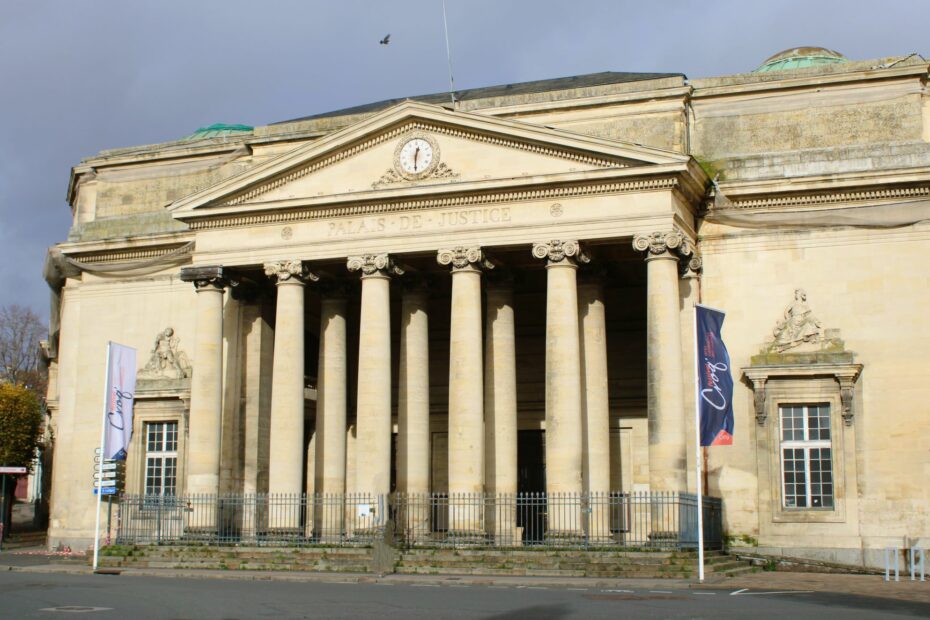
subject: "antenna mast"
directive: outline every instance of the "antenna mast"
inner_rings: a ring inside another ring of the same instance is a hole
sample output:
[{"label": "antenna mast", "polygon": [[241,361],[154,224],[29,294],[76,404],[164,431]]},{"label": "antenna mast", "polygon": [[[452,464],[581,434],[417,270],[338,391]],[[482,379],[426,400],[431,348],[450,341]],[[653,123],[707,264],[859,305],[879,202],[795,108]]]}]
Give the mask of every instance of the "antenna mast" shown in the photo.
[{"label": "antenna mast", "polygon": [[443,19],[447,54],[450,89],[450,96],[453,110],[455,109],[454,82],[452,68],[452,63],[451,48],[449,38],[447,22],[445,0],[442,0]]}]

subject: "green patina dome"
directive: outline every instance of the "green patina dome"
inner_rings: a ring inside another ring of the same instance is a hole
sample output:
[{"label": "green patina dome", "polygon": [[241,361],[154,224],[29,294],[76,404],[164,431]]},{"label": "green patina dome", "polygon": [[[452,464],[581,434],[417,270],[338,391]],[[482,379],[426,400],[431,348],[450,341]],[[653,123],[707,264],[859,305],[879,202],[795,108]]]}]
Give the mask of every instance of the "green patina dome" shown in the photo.
[{"label": "green patina dome", "polygon": [[187,136],[182,140],[196,140],[223,137],[234,135],[238,135],[252,132],[254,128],[251,126],[239,124],[229,124],[218,123],[197,129],[193,134]]},{"label": "green patina dome", "polygon": [[849,62],[846,57],[835,51],[820,47],[795,47],[780,52],[765,60],[762,65],[752,72],[757,73],[801,69],[824,65]]}]

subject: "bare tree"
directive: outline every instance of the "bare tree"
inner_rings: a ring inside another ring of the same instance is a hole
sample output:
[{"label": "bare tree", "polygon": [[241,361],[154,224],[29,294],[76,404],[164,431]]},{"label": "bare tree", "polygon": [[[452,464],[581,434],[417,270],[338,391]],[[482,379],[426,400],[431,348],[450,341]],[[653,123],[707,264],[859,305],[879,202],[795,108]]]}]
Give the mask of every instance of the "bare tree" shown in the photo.
[{"label": "bare tree", "polygon": [[47,330],[40,319],[31,309],[14,304],[0,307],[0,381],[24,385],[30,388],[41,398],[45,397],[44,389],[46,381],[44,365],[41,360],[39,345],[41,340],[47,336]]}]

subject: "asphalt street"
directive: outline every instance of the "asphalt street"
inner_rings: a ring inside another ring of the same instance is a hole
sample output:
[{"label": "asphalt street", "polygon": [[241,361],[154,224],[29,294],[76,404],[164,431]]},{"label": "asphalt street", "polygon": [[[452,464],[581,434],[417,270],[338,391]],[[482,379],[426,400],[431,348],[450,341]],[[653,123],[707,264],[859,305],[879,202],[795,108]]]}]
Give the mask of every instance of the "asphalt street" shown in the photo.
[{"label": "asphalt street", "polygon": [[197,579],[96,575],[38,574],[8,572],[0,574],[0,618],[50,618],[75,615],[85,618],[180,619],[312,618],[317,619],[393,618],[416,619],[517,619],[550,620],[574,618],[727,619],[809,619],[840,618],[846,620],[930,617],[930,604],[824,593],[670,587],[666,589],[548,588],[541,587],[367,583],[330,583]]}]

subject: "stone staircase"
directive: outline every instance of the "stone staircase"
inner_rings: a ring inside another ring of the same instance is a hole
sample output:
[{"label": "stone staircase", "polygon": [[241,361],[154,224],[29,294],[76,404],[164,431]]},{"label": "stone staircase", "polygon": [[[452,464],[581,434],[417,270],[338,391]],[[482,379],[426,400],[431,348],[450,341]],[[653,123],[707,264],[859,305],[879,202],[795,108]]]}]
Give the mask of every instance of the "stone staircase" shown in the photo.
[{"label": "stone staircase", "polygon": [[[630,578],[654,579],[659,578],[696,578],[697,553],[689,551],[640,551],[526,550],[420,548],[394,552],[393,572],[400,574]],[[139,545],[135,546],[111,546],[101,551],[100,566],[108,568],[134,568],[303,571],[367,573],[377,572],[374,549],[365,547],[317,547],[295,548],[174,546]],[[708,552],[705,556],[706,575],[732,575],[752,570],[749,560],[740,560],[721,552]]]},{"label": "stone staircase", "polygon": [[46,543],[46,531],[42,530],[36,530],[18,531],[14,530],[2,544],[3,551],[10,551],[22,549],[40,548],[44,548]]},{"label": "stone staircase", "polygon": [[329,572],[370,572],[371,548],[337,547],[283,548],[241,547],[171,546],[139,545],[130,547],[110,546],[101,551],[100,566],[111,568],[151,568],[237,570],[310,571]]},{"label": "stone staircase", "polygon": [[[401,553],[396,568],[397,573],[414,574],[489,575],[624,578],[639,578],[643,579],[672,578],[685,579],[697,576],[697,552],[667,551],[524,550],[414,549]],[[750,561],[739,560],[721,552],[706,552],[705,557],[705,574],[730,575],[752,570]]]}]

